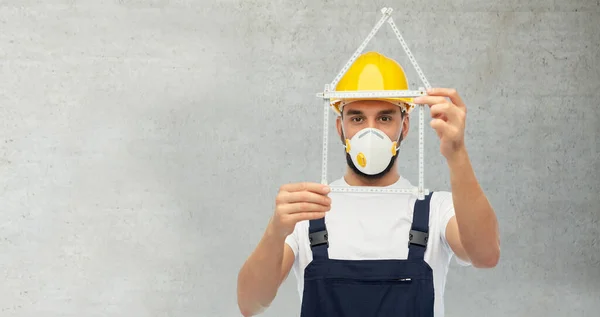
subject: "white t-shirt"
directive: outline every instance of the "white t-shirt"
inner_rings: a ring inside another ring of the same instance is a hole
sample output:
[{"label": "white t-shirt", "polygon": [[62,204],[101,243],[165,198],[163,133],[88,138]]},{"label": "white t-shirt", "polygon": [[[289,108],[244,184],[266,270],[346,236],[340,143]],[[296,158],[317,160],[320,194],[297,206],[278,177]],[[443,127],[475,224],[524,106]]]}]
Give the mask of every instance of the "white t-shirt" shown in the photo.
[{"label": "white t-shirt", "polygon": [[[413,217],[413,207],[417,197],[413,195],[398,195],[366,193],[330,193],[331,207],[325,218],[329,243],[328,254],[331,259],[353,260],[366,259],[408,259],[408,239]],[[454,253],[446,241],[445,234],[446,224],[455,215],[451,192],[435,191],[430,201],[429,240],[424,260],[431,266],[433,273],[435,296],[434,312],[436,317],[444,317],[444,306],[443,297],[448,266]],[[304,281],[304,269],[313,260],[308,237],[309,221],[302,221],[296,224],[294,232],[285,239],[295,254],[295,261],[292,268],[297,280],[297,288],[302,301]],[[412,188],[412,183],[401,177],[397,182],[389,187],[398,188]],[[348,186],[343,177],[330,184],[334,186]],[[465,266],[470,265],[456,257],[458,263]]]}]

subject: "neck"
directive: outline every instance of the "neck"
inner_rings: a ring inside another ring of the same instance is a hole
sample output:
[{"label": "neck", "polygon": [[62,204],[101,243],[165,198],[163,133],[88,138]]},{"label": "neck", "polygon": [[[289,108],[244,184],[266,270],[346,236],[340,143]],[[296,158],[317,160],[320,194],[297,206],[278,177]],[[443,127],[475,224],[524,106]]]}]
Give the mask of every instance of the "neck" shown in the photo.
[{"label": "neck", "polygon": [[391,169],[388,173],[381,177],[376,179],[369,179],[357,174],[348,166],[344,178],[347,184],[351,186],[389,186],[395,183],[399,180],[400,176],[398,172],[395,168]]}]

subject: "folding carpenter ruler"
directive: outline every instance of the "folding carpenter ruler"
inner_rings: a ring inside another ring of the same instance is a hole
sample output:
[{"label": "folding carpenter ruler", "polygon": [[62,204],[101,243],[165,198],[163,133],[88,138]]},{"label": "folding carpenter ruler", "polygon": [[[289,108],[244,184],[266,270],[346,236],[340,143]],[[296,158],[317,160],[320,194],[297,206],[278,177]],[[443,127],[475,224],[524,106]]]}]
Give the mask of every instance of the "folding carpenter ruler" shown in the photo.
[{"label": "folding carpenter ruler", "polygon": [[[328,146],[330,98],[366,98],[403,97],[412,98],[426,95],[426,89],[432,88],[420,68],[395,24],[391,15],[394,9],[388,8],[383,8],[381,18],[335,78],[330,84],[326,84],[323,92],[317,94],[317,97],[323,98],[324,106],[322,162],[322,174],[321,183],[327,185]],[[377,91],[345,92],[338,92],[334,91],[338,83],[354,62],[360,55],[371,40],[386,21],[388,22],[403,48],[421,80],[425,88],[420,87],[418,90],[399,90]],[[411,194],[415,195],[421,200],[430,192],[424,186],[424,105],[419,105],[419,131],[418,135],[419,147],[419,159],[418,163],[419,173],[419,183],[417,187],[411,188],[392,188],[357,186],[331,186],[332,192],[369,193],[378,193]]]}]

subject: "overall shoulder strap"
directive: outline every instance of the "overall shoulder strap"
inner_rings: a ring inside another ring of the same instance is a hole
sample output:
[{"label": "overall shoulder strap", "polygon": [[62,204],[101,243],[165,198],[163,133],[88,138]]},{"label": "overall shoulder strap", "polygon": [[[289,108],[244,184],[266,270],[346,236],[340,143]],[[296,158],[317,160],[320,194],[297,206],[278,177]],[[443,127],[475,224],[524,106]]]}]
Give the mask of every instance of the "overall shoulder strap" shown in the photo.
[{"label": "overall shoulder strap", "polygon": [[313,256],[313,259],[321,258],[322,259],[328,259],[328,235],[326,227],[324,217],[319,219],[311,220],[309,222],[309,239],[312,252]]},{"label": "overall shoulder strap", "polygon": [[430,201],[433,191],[431,193],[425,196],[423,200],[416,199],[413,211],[413,220],[411,230],[409,236],[409,252],[408,259],[423,259],[427,246],[429,231]]}]

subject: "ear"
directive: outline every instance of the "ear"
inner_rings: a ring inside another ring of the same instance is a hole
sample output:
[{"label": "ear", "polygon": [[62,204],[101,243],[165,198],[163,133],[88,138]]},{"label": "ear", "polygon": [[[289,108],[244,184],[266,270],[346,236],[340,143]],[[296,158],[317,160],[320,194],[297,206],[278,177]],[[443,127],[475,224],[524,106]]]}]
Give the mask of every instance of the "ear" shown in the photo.
[{"label": "ear", "polygon": [[405,140],[408,134],[410,125],[410,115],[407,113],[405,113],[404,118],[402,132],[402,139]]},{"label": "ear", "polygon": [[341,116],[337,116],[336,121],[336,127],[338,134],[340,138],[341,140],[342,138],[342,143],[344,143],[343,141],[342,132],[342,128],[341,124],[342,124],[341,120]]}]

